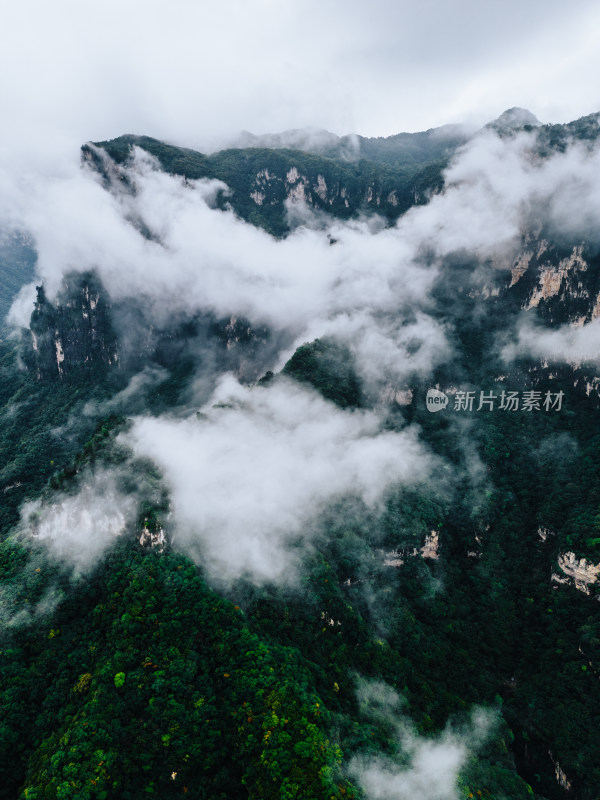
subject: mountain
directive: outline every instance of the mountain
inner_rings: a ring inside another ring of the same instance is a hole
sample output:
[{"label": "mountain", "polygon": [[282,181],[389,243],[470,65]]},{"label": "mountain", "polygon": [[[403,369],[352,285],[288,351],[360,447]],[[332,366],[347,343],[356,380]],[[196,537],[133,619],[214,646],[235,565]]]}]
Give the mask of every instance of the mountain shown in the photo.
[{"label": "mountain", "polygon": [[48,303],[43,286],[37,287],[37,298],[31,318],[29,332],[32,340],[24,350],[31,369],[36,373],[38,380],[69,377],[73,371],[93,371],[119,364],[119,358],[116,339],[111,327],[109,315],[109,304],[104,291],[93,274],[74,277],[72,281],[66,281],[57,303]]},{"label": "mountain", "polygon": [[526,109],[514,107],[505,111],[497,118],[486,126],[500,133],[505,133],[511,131],[521,130],[534,127],[538,127],[542,125],[536,116]]},{"label": "mountain", "polygon": [[318,212],[326,212],[342,219],[348,219],[360,212],[381,214],[387,222],[392,222],[414,205],[426,203],[429,195],[442,187],[442,171],[452,154],[469,140],[473,132],[457,125],[449,125],[419,133],[403,133],[389,137],[369,138],[356,135],[340,137],[323,130],[296,130],[261,136],[244,133],[238,141],[239,146],[208,155],[143,137],[128,135],[82,147],[83,158],[102,170],[101,161],[92,147],[102,148],[118,166],[124,163],[135,145],[154,155],[166,171],[191,179],[212,178],[224,181],[230,189],[228,199],[238,215],[275,235],[282,235],[289,231],[290,223],[285,210],[285,202],[304,201]]},{"label": "mountain", "polygon": [[275,235],[282,236],[291,229],[285,202],[305,202],[318,213],[325,212],[341,219],[348,219],[360,212],[381,214],[385,220],[393,221],[413,205],[426,203],[428,194],[441,186],[441,174],[445,161],[441,158],[395,164],[364,160],[349,162],[343,158],[329,158],[301,151],[257,148],[227,150],[208,156],[147,138],[127,135],[112,141],[83,146],[83,159],[103,170],[102,161],[93,148],[101,148],[110,156],[117,168],[125,163],[133,147],[137,146],[156,157],[165,171],[192,179],[207,178],[225,181],[229,189],[228,196],[217,198],[222,208],[229,202],[239,216]]},{"label": "mountain", "polygon": [[14,299],[23,285],[33,280],[37,255],[31,239],[22,233],[11,231],[0,237],[0,325],[3,325]]},{"label": "mountain", "polygon": [[340,137],[325,130],[317,129],[303,129],[286,131],[280,134],[269,134],[258,136],[245,132],[235,143],[236,147],[297,150],[341,161],[352,162],[364,160],[397,166],[428,162],[442,159],[469,140],[476,131],[465,126],[457,125],[447,125],[417,133],[402,133],[387,137],[375,137],[371,138],[357,135],[348,135]]},{"label": "mountain", "polygon": [[[600,240],[596,231],[599,114],[564,125],[541,125],[527,110],[511,109],[478,132],[451,127],[378,139],[294,131],[267,138],[246,135],[242,146],[209,155],[131,134],[82,147],[81,181],[58,187],[87,211],[75,223],[52,216],[60,249],[45,228],[28,325],[0,342],[0,599],[0,798],[17,798],[283,798],[483,797],[498,800],[596,800],[599,783],[600,566],[599,376]],[[34,273],[33,233],[24,232],[5,254],[5,305]]]},{"label": "mountain", "polygon": [[473,138],[491,130],[504,135],[536,129],[541,155],[547,156],[573,140],[594,141],[598,138],[598,113],[565,125],[541,125],[535,116],[525,109],[512,108],[478,132],[456,125],[448,125],[418,133],[403,133],[388,137],[368,138],[357,136],[338,137],[326,131],[289,131],[281,134],[258,137],[246,134],[239,140],[244,146],[206,155],[146,137],[127,135],[110,141],[84,145],[82,151],[84,160],[104,173],[107,168],[95,147],[110,155],[115,177],[136,145],[156,157],[164,170],[194,180],[205,178],[221,180],[228,186],[227,200],[223,195],[217,200],[223,208],[228,202],[242,218],[277,236],[285,235],[295,223],[285,204],[304,202],[318,213],[324,212],[341,219],[349,219],[360,213],[378,213],[390,225],[414,205],[422,205],[443,187],[443,173],[453,155]]}]

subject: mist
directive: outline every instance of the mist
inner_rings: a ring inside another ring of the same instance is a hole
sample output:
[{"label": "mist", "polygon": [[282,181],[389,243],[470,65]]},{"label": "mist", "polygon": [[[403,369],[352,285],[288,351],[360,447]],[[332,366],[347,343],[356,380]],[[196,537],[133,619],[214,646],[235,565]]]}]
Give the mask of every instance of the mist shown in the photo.
[{"label": "mist", "polygon": [[566,363],[579,366],[584,363],[597,365],[600,361],[600,319],[597,318],[580,327],[566,325],[553,329],[544,328],[532,324],[526,319],[517,327],[515,340],[503,347],[502,356],[508,363],[519,357],[529,357],[553,363]]},{"label": "mist", "polygon": [[267,387],[245,387],[231,376],[224,376],[211,399],[197,415],[184,419],[138,417],[126,441],[138,456],[151,458],[161,469],[171,497],[175,547],[182,549],[204,566],[213,577],[229,580],[245,575],[258,582],[273,581],[293,583],[302,558],[320,533],[318,518],[327,505],[347,495],[358,497],[371,509],[380,507],[388,487],[425,481],[436,462],[418,440],[418,431],[412,427],[399,432],[384,431],[375,412],[342,411],[313,392],[285,379]]},{"label": "mist", "polygon": [[[598,586],[568,576],[594,572],[598,545],[591,429],[598,411],[596,372],[568,369],[600,362],[600,318],[600,258],[599,111],[600,7],[591,0],[425,3],[296,0],[196,3],[186,0],[132,0],[85,7],[71,0],[24,0],[6,6],[0,37],[2,137],[0,144],[0,242],[24,245],[0,263],[2,290],[15,300],[0,333],[3,482],[0,602],[1,667],[0,782],[5,796],[253,796],[361,797],[365,800],[428,800],[594,793],[597,768],[593,684],[599,637],[591,611]],[[129,133],[212,154],[231,146],[287,148],[236,175],[236,159],[261,155],[227,154],[205,162],[231,183],[169,175],[139,146],[119,165],[94,143]],[[573,411],[512,414],[505,405],[463,411],[455,398],[563,380]],[[303,185],[288,177],[335,154],[341,165],[323,169],[306,198],[343,214],[365,201],[352,219],[340,220],[300,199]],[[511,106],[530,108],[542,122],[533,132],[485,125]],[[395,142],[370,141],[371,165],[361,159],[361,137],[382,137],[447,125],[411,141],[396,165]],[[591,113],[570,142],[546,123],[572,120]],[[473,137],[450,157],[439,137],[461,129]],[[287,161],[288,180],[271,184],[267,166]],[[281,234],[279,239],[239,217],[233,209]],[[348,176],[336,197],[329,174]],[[442,408],[423,399],[435,385]]]},{"label": "mist", "polygon": [[[24,206],[23,196],[14,203],[23,210],[22,226],[34,233],[39,255],[37,268],[49,297],[55,296],[66,272],[96,269],[114,303],[129,297],[138,300],[154,325],[165,325],[174,315],[208,311],[222,317],[242,315],[254,324],[287,331],[288,347],[271,366],[279,368],[297,345],[320,335],[341,333],[352,345],[363,373],[388,372],[399,375],[428,368],[449,354],[442,329],[427,313],[429,290],[435,278],[435,269],[417,262],[419,244],[401,228],[382,230],[363,220],[346,223],[330,221],[329,232],[338,242],[332,248],[325,232],[302,226],[281,242],[238,218],[231,212],[211,209],[212,197],[223,185],[214,181],[187,181],[164,174],[149,155],[138,149],[126,173],[136,187],[136,194],[105,192],[96,175],[84,168],[65,181],[49,182]],[[23,291],[13,306],[11,317],[13,324],[27,325],[33,294],[32,288]],[[405,343],[420,340],[422,329],[425,346],[412,362]],[[368,342],[369,338],[385,342],[385,348]],[[140,233],[141,223],[152,239]]]},{"label": "mist", "polygon": [[[389,227],[362,218],[346,221],[315,219],[299,206],[295,230],[279,241],[214,204],[216,193],[228,191],[224,183],[208,180],[190,181],[161,172],[155,159],[137,147],[109,192],[88,165],[25,189],[14,183],[4,201],[16,225],[32,233],[38,253],[37,270],[49,297],[56,296],[66,273],[95,269],[115,305],[134,301],[143,311],[136,325],[160,327],[196,314],[212,314],[219,318],[245,317],[252,326],[264,325],[273,335],[271,348],[260,367],[278,371],[301,343],[328,336],[347,344],[367,389],[398,386],[414,376],[427,377],[439,365],[453,362],[452,318],[439,318],[434,293],[447,258],[471,259],[482,280],[505,281],[526,232],[541,222],[559,235],[595,237],[593,221],[600,208],[600,193],[591,177],[599,164],[599,148],[574,144],[564,152],[541,158],[533,132],[504,137],[487,130],[458,151],[445,173],[445,189]],[[175,542],[215,574],[233,577],[247,573],[259,582],[292,574],[320,509],[343,494],[354,491],[368,506],[379,503],[388,485],[425,479],[432,462],[413,427],[396,433],[384,432],[380,411],[343,412],[305,389],[285,381],[267,389],[244,386],[232,376],[207,378],[197,353],[200,416],[181,419],[138,417],[129,440],[136,454],[152,458],[163,471],[173,502]],[[575,350],[593,353],[595,324],[578,329],[528,336],[525,327],[519,334],[520,349],[566,357]],[[140,413],[144,391],[162,374],[151,370],[137,376],[112,405]],[[77,528],[89,530],[92,518],[77,517],[77,508],[49,512],[49,531],[75,516]],[[12,310],[13,324],[27,325],[29,288],[22,291]],[[106,540],[93,535],[71,543],[74,550],[89,538],[91,560],[103,553]],[[123,522],[106,519],[106,530],[115,531]]]},{"label": "mist", "polygon": [[458,785],[459,776],[469,757],[484,744],[490,732],[493,722],[493,713],[483,709],[473,709],[469,723],[458,728],[449,724],[440,735],[429,738],[419,736],[412,722],[404,715],[402,698],[389,686],[384,683],[375,681],[358,681],[358,697],[363,716],[390,729],[397,748],[397,757],[386,755],[363,755],[353,757],[348,766],[348,774],[361,786],[368,800],[412,800],[417,797],[421,800],[456,800],[460,797]]},{"label": "mist", "polygon": [[54,561],[70,565],[75,575],[81,575],[93,568],[118,537],[134,522],[137,506],[134,496],[122,492],[119,471],[100,470],[84,474],[75,490],[53,495],[51,500],[37,500],[26,503],[21,510],[20,533],[30,537],[37,543],[43,544]]},{"label": "mist", "polygon": [[[446,330],[438,318],[430,295],[447,256],[464,253],[479,260],[482,277],[495,282],[510,269],[526,231],[542,222],[558,235],[595,241],[600,194],[592,177],[600,165],[600,149],[576,145],[542,160],[537,153],[534,133],[501,138],[491,131],[478,136],[458,153],[445,174],[445,191],[432,197],[427,205],[413,208],[393,227],[382,228],[360,219],[349,222],[314,220],[300,212],[299,224],[289,236],[279,241],[228,212],[213,208],[215,193],[228,190],[220,181],[189,181],[163,173],[153,158],[138,148],[123,174],[135,188],[134,194],[118,188],[108,193],[90,168],[77,168],[64,179],[48,180],[26,190],[13,185],[4,197],[15,225],[32,232],[38,252],[37,272],[51,298],[57,293],[66,272],[96,269],[114,302],[135,297],[156,325],[164,324],[175,315],[208,311],[222,317],[242,315],[254,324],[285,332],[288,344],[270,366],[279,369],[297,345],[323,335],[339,336],[349,343],[363,377],[372,382],[385,375],[396,381],[412,372],[425,373],[453,356]],[[27,325],[34,289],[23,290],[12,308],[11,320],[14,325]],[[332,248],[327,233],[337,241]]]}]

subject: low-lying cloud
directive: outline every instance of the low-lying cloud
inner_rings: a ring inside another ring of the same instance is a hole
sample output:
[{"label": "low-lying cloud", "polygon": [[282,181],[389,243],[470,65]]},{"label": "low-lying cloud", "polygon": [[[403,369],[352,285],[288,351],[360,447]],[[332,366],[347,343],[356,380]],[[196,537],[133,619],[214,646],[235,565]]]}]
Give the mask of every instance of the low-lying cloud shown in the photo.
[{"label": "low-lying cloud", "polygon": [[26,503],[21,510],[20,533],[30,537],[45,545],[50,555],[56,560],[72,567],[77,574],[82,574],[94,566],[105,552],[135,519],[137,504],[133,495],[122,493],[118,483],[119,473],[103,470],[85,476],[75,491],[53,494],[50,500],[38,500]]},{"label": "low-lying cloud", "polygon": [[434,738],[426,738],[418,735],[412,722],[402,713],[402,700],[393,689],[384,683],[360,681],[358,694],[362,714],[376,722],[381,722],[394,731],[398,754],[396,758],[385,755],[356,756],[349,762],[348,775],[360,785],[368,800],[459,800],[458,781],[459,775],[469,756],[482,745],[487,737],[493,720],[491,714],[481,709],[475,710],[471,716],[470,724],[458,731],[449,726],[439,735]]},{"label": "low-lying cloud", "polygon": [[[337,327],[350,332],[359,352],[361,334],[366,319],[371,329],[379,329],[381,314],[395,314],[399,326],[405,318],[413,324],[415,309],[426,315],[428,293],[435,279],[435,268],[417,262],[415,243],[400,229],[383,229],[364,219],[347,223],[329,220],[329,234],[338,241],[332,247],[325,231],[301,226],[285,239],[280,241],[236,217],[233,212],[213,209],[214,194],[225,187],[219,181],[189,181],[160,172],[154,159],[138,148],[125,172],[136,188],[135,195],[123,191],[107,192],[87,167],[62,180],[42,182],[31,196],[16,198],[13,208],[18,209],[22,226],[33,233],[39,253],[38,270],[50,298],[56,293],[66,272],[96,269],[113,300],[135,297],[143,303],[154,325],[166,325],[174,314],[210,311],[221,317],[244,316],[254,324],[266,324],[270,329],[287,331],[292,339],[303,341]],[[390,368],[406,373],[406,355],[401,347],[393,348],[394,336],[388,343],[386,358]],[[22,294],[13,309],[12,322],[27,325],[29,310]],[[431,365],[421,357],[419,367]]]},{"label": "low-lying cloud", "polygon": [[500,137],[494,131],[488,131],[472,139],[455,157],[445,173],[445,190],[433,197],[427,206],[412,208],[397,227],[411,230],[412,238],[427,243],[438,257],[462,251],[487,259],[496,260],[497,266],[508,267],[504,257],[509,256],[528,228],[544,223],[555,233],[598,241],[597,220],[600,209],[600,190],[594,178],[600,166],[600,148],[597,143],[571,141],[564,152],[557,151],[545,158],[540,155],[536,132],[522,132],[508,138]]},{"label": "low-lying cloud", "polygon": [[318,530],[318,516],[326,504],[346,495],[357,496],[371,508],[377,507],[389,486],[426,480],[435,463],[419,441],[417,430],[411,427],[399,432],[384,431],[376,413],[362,411],[344,412],[311,391],[284,379],[268,387],[245,388],[229,375],[224,377],[211,400],[198,415],[184,420],[161,418],[138,418],[127,438],[137,455],[151,458],[160,467],[171,496],[176,545],[205,565],[213,577],[231,579],[246,574],[258,581],[281,580],[291,581],[300,556]]},{"label": "low-lying cloud", "polygon": [[20,511],[20,520],[2,545],[9,550],[14,548],[17,553],[23,548],[27,555],[22,561],[17,557],[14,562],[16,571],[12,577],[7,576],[0,586],[0,629],[28,626],[52,614],[64,598],[64,578],[76,582],[89,574],[119,537],[134,530],[139,498],[135,492],[124,490],[123,474],[117,470],[99,469],[92,471],[89,467],[65,490],[48,494],[36,500],[24,503]]},{"label": "low-lying cloud", "polygon": [[580,327],[565,325],[555,329],[544,328],[525,322],[520,325],[516,333],[516,339],[502,349],[502,357],[508,362],[518,357],[531,357],[553,363],[567,363],[579,365],[583,363],[599,364],[600,360],[600,317]]},{"label": "low-lying cloud", "polygon": [[[600,210],[600,192],[593,178],[600,165],[600,148],[573,143],[566,151],[541,159],[533,132],[502,139],[491,131],[474,138],[455,158],[445,174],[446,188],[426,205],[413,208],[392,227],[384,229],[365,220],[316,222],[305,214],[296,214],[298,226],[285,240],[278,240],[236,217],[233,212],[214,209],[214,195],[227,188],[219,181],[189,181],[163,173],[153,158],[137,147],[124,172],[136,193],[116,189],[107,192],[96,174],[86,167],[23,188],[16,182],[6,187],[6,211],[13,224],[33,233],[39,255],[37,268],[50,297],[57,291],[65,272],[96,269],[114,301],[134,297],[141,301],[155,325],[167,324],[172,315],[209,311],[221,317],[240,314],[255,324],[287,332],[288,348],[272,366],[277,368],[289,353],[289,345],[328,334],[344,337],[358,358],[358,369],[367,378],[386,371],[396,380],[413,371],[426,371],[453,355],[445,327],[436,317],[431,292],[447,255],[462,253],[501,270],[509,270],[526,229],[543,223],[562,236],[597,239],[595,221]],[[12,321],[27,324],[33,294],[28,303],[22,294],[13,310]],[[405,348],[406,325],[418,347]]]},{"label": "low-lying cloud", "polygon": [[[299,343],[328,335],[346,342],[366,383],[394,383],[416,372],[425,374],[453,356],[449,319],[438,319],[432,293],[447,256],[465,253],[484,271],[507,270],[528,226],[541,221],[561,234],[594,237],[592,221],[600,208],[600,194],[590,176],[600,164],[600,149],[577,144],[548,158],[540,158],[532,132],[501,139],[491,131],[476,138],[458,154],[446,172],[446,188],[425,206],[412,208],[395,226],[384,229],[365,220],[319,222],[313,229],[309,218],[281,241],[237,218],[232,211],[214,209],[215,193],[227,188],[217,181],[187,181],[160,171],[155,160],[138,148],[124,171],[136,191],[105,190],[98,176],[86,167],[20,190],[10,186],[11,218],[34,236],[39,255],[37,268],[52,296],[66,272],[96,269],[114,302],[135,298],[156,327],[198,312],[224,317],[240,315],[281,335],[269,356],[276,370]],[[248,389],[227,376],[197,419],[138,418],[131,437],[137,453],[152,457],[163,470],[173,498],[178,542],[217,573],[232,577],[247,572],[262,581],[292,569],[294,544],[305,536],[320,508],[336,496],[353,491],[368,504],[377,503],[391,483],[424,478],[431,462],[414,429],[385,433],[373,412],[343,412],[307,390],[283,381],[269,388]],[[523,326],[514,352],[582,360],[596,358],[597,322],[583,328],[541,332]],[[82,531],[92,551],[101,553],[107,540],[93,528],[101,512],[86,515],[67,497],[63,507],[48,511],[41,535],[53,543],[57,528]],[[120,400],[131,403],[158,376],[147,374],[131,385]],[[102,522],[109,540],[123,520],[115,517]],[[97,507],[93,489],[85,501],[91,510]],[[76,552],[79,540],[69,543]]]}]

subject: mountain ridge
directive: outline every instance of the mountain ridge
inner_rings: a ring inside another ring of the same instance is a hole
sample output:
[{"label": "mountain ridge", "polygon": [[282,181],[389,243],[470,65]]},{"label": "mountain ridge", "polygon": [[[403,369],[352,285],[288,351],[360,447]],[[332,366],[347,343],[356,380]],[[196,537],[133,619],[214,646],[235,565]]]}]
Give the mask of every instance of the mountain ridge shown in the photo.
[{"label": "mountain ridge", "polygon": [[[62,284],[53,298],[41,287],[21,341],[0,341],[0,492],[0,600],[0,789],[0,798],[120,800],[145,796],[248,800],[373,798],[372,779],[389,795],[424,793],[437,781],[436,796],[498,800],[597,800],[600,636],[600,499],[598,354],[591,346],[575,357],[600,320],[600,238],[581,212],[591,198],[598,114],[561,126],[540,126],[519,109],[509,109],[495,128],[484,130],[460,163],[426,138],[392,141],[380,161],[336,159],[296,150],[230,149],[210,156],[135,135],[82,147],[82,180],[91,197],[89,241],[77,224],[60,231],[62,250],[41,250],[39,270],[58,264]],[[411,145],[427,160],[401,168],[385,162],[391,151]],[[434,386],[447,405],[432,415],[425,399]],[[97,207],[116,223],[97,236]]]},{"label": "mountain ridge", "polygon": [[[529,110],[515,108],[506,111],[495,120],[468,134],[452,125],[416,133],[400,133],[386,138],[336,137],[326,131],[325,143],[311,144],[310,133],[305,143],[307,149],[268,146],[269,142],[284,144],[285,133],[247,139],[254,146],[230,148],[208,155],[148,137],[127,134],[112,140],[82,145],[82,159],[102,172],[106,169],[94,148],[107,153],[118,167],[126,162],[136,145],[156,157],[165,171],[193,180],[203,178],[223,180],[229,188],[229,197],[219,196],[222,208],[229,202],[239,216],[277,236],[284,236],[292,229],[285,203],[303,201],[318,212],[326,212],[341,219],[349,219],[361,213],[378,213],[390,225],[415,205],[427,204],[429,197],[443,189],[443,172],[452,158],[463,146],[477,137],[493,131],[501,136],[513,136],[520,132],[534,133],[540,157],[566,149],[569,140],[593,143],[600,134],[600,111],[566,124],[542,125]],[[347,155],[350,139],[355,154],[351,160]],[[302,143],[297,135],[295,144]]]}]

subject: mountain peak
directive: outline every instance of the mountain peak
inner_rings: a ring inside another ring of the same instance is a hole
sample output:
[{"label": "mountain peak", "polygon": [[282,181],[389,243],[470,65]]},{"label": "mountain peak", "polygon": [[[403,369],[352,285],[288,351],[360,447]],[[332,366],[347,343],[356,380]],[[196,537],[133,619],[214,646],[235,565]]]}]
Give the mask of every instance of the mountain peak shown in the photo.
[{"label": "mountain peak", "polygon": [[533,113],[526,109],[518,107],[513,107],[503,112],[499,117],[490,123],[487,127],[492,127],[501,130],[514,130],[522,128],[525,126],[532,126],[537,127],[542,124]]}]

